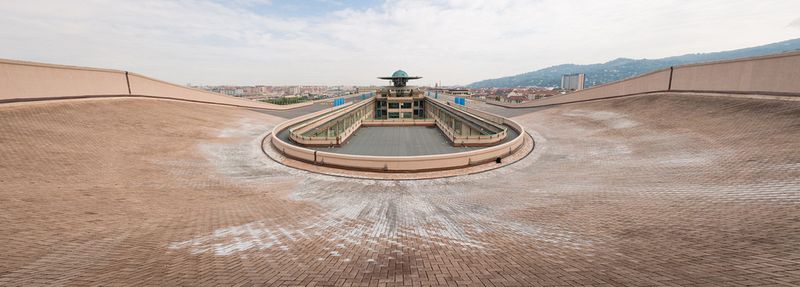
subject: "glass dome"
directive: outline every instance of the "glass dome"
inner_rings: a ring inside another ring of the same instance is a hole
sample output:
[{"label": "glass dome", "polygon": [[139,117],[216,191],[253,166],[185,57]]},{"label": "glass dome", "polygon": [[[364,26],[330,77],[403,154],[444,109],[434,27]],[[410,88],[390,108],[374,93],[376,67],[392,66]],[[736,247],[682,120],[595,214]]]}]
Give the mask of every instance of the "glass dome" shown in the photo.
[{"label": "glass dome", "polygon": [[398,70],[394,72],[391,77],[394,78],[405,78],[409,77],[407,73],[405,71],[401,70]]}]

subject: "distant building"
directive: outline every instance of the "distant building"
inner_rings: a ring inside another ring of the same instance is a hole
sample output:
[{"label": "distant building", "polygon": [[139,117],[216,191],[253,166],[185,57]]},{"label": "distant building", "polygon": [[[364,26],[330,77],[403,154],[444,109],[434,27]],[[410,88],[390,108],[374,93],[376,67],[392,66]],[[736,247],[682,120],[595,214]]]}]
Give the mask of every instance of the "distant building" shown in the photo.
[{"label": "distant building", "polygon": [[470,93],[469,89],[465,88],[455,87],[457,88],[444,88],[440,86],[437,86],[437,87],[429,89],[429,91],[434,92],[445,93],[453,95],[457,95],[466,96],[470,95]]},{"label": "distant building", "polygon": [[568,74],[562,75],[561,84],[561,89],[567,91],[575,91],[584,89],[585,75],[586,74],[580,73],[576,74]]},{"label": "distant building", "polygon": [[359,93],[372,92],[376,92],[380,91],[381,88],[380,87],[372,86],[360,86],[359,88],[358,86],[356,92]]}]

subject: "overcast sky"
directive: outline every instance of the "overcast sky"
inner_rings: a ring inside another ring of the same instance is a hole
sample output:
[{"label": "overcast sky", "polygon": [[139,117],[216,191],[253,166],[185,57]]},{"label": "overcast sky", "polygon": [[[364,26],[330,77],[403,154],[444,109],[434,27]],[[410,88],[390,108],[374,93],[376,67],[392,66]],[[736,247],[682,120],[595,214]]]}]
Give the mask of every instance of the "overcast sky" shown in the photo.
[{"label": "overcast sky", "polygon": [[800,37],[800,0],[614,1],[581,0],[471,1],[342,1],[330,0],[302,1],[278,0],[190,1],[0,0],[0,58],[128,70],[180,84],[290,85],[295,84],[383,84],[374,77],[391,74],[395,69],[403,69],[412,75],[424,76],[415,84],[424,85],[439,81],[446,85],[466,84],[479,80],[511,75],[565,63],[587,64],[607,61],[618,57],[655,58],[699,52],[710,52],[755,46]]}]

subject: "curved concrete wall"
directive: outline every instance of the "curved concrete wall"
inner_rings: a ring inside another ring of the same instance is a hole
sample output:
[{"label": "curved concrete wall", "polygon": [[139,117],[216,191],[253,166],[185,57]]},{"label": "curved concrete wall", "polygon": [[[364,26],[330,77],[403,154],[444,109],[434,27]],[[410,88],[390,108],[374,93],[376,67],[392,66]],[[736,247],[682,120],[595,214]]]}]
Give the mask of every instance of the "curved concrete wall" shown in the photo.
[{"label": "curved concrete wall", "polygon": [[[616,96],[629,95],[651,92],[654,91],[667,90],[669,86],[670,70],[666,69],[645,74],[619,81],[598,86],[571,93],[533,101],[527,103],[502,105],[508,107],[527,107],[551,105],[599,99]],[[489,103],[499,105],[501,104]]]},{"label": "curved concrete wall", "polygon": [[800,53],[790,53],[763,57],[742,59],[738,60],[680,66],[674,68],[671,90],[702,91],[722,92],[775,93],[800,94]]},{"label": "curved concrete wall", "polygon": [[96,97],[139,96],[161,98],[266,109],[291,109],[312,104],[311,102],[284,106],[235,98],[224,95],[186,87],[123,71],[48,64],[0,59],[0,102],[9,102],[39,100],[71,98]]},{"label": "curved concrete wall", "polygon": [[492,113],[472,108],[467,106],[455,105],[454,107],[488,120],[500,124],[507,124],[512,125],[516,123],[503,117]]},{"label": "curved concrete wall", "polygon": [[513,108],[519,108],[543,106],[585,101],[656,92],[708,92],[754,94],[775,94],[800,95],[800,52],[794,52],[781,54],[680,66],[673,67],[567,94],[520,104],[486,103]]},{"label": "curved concrete wall", "polygon": [[669,86],[670,71],[669,69],[652,72],[624,80],[611,83],[563,95],[540,100],[536,102],[544,105],[557,104],[578,101],[582,101],[602,98],[611,95],[629,95],[649,92],[663,90],[667,90]]},{"label": "curved concrete wall", "polygon": [[498,145],[477,150],[457,153],[421,156],[372,156],[352,155],[318,151],[308,149],[285,142],[277,136],[281,131],[293,125],[326,112],[325,110],[292,119],[276,126],[271,132],[271,141],[274,147],[288,157],[312,163],[360,170],[399,171],[406,172],[457,168],[492,161],[498,157],[504,157],[516,151],[524,142],[524,128],[513,120],[505,119],[505,123],[518,131],[519,136],[511,141]]},{"label": "curved concrete wall", "polygon": [[400,119],[382,120],[378,120],[370,119],[368,120],[363,120],[361,124],[364,126],[432,126],[436,124],[435,120],[431,119]]},{"label": "curved concrete wall", "polygon": [[56,97],[88,96],[105,95],[129,95],[125,73],[120,71],[55,65],[51,65],[20,61],[0,60],[0,96],[0,100],[21,99],[36,99]]},{"label": "curved concrete wall", "polygon": [[295,118],[284,122],[274,127],[271,133],[271,142],[275,148],[288,157],[310,162],[315,162],[315,151],[310,149],[299,147],[283,141],[277,136],[280,132],[296,124],[317,116],[321,115],[330,111],[330,109],[325,109],[319,111]]},{"label": "curved concrete wall", "polygon": [[[295,105],[277,105],[255,101],[245,100],[207,91],[185,87],[140,75],[129,72],[128,78],[130,82],[131,92],[132,95],[138,95],[158,97],[165,97],[191,101],[213,103],[238,106],[273,109],[284,109],[298,107]],[[298,106],[304,106],[311,103],[304,103]]]}]

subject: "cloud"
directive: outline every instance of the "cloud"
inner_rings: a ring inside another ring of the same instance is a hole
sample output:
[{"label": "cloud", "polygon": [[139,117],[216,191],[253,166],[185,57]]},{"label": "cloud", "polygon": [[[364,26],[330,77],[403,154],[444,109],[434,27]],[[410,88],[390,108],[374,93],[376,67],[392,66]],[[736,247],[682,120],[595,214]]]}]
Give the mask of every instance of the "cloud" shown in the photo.
[{"label": "cloud", "polygon": [[466,84],[473,81],[518,73],[566,62],[585,63],[601,62],[618,57],[642,57],[653,58],[695,52],[706,52],[751,46],[797,37],[798,18],[792,22],[800,5],[795,1],[602,1],[516,1],[512,0],[478,1],[465,0],[431,1],[404,0],[346,6],[337,2],[304,4],[254,0],[224,1],[113,1],[89,0],[80,2],[31,0],[0,2],[0,57],[69,64],[127,69],[178,83],[213,84],[368,84],[382,83],[374,78],[400,68],[425,78],[420,83]]},{"label": "cloud", "polygon": [[800,29],[800,18],[798,18],[796,19],[789,24],[789,26],[794,26],[792,27],[796,28]]}]

